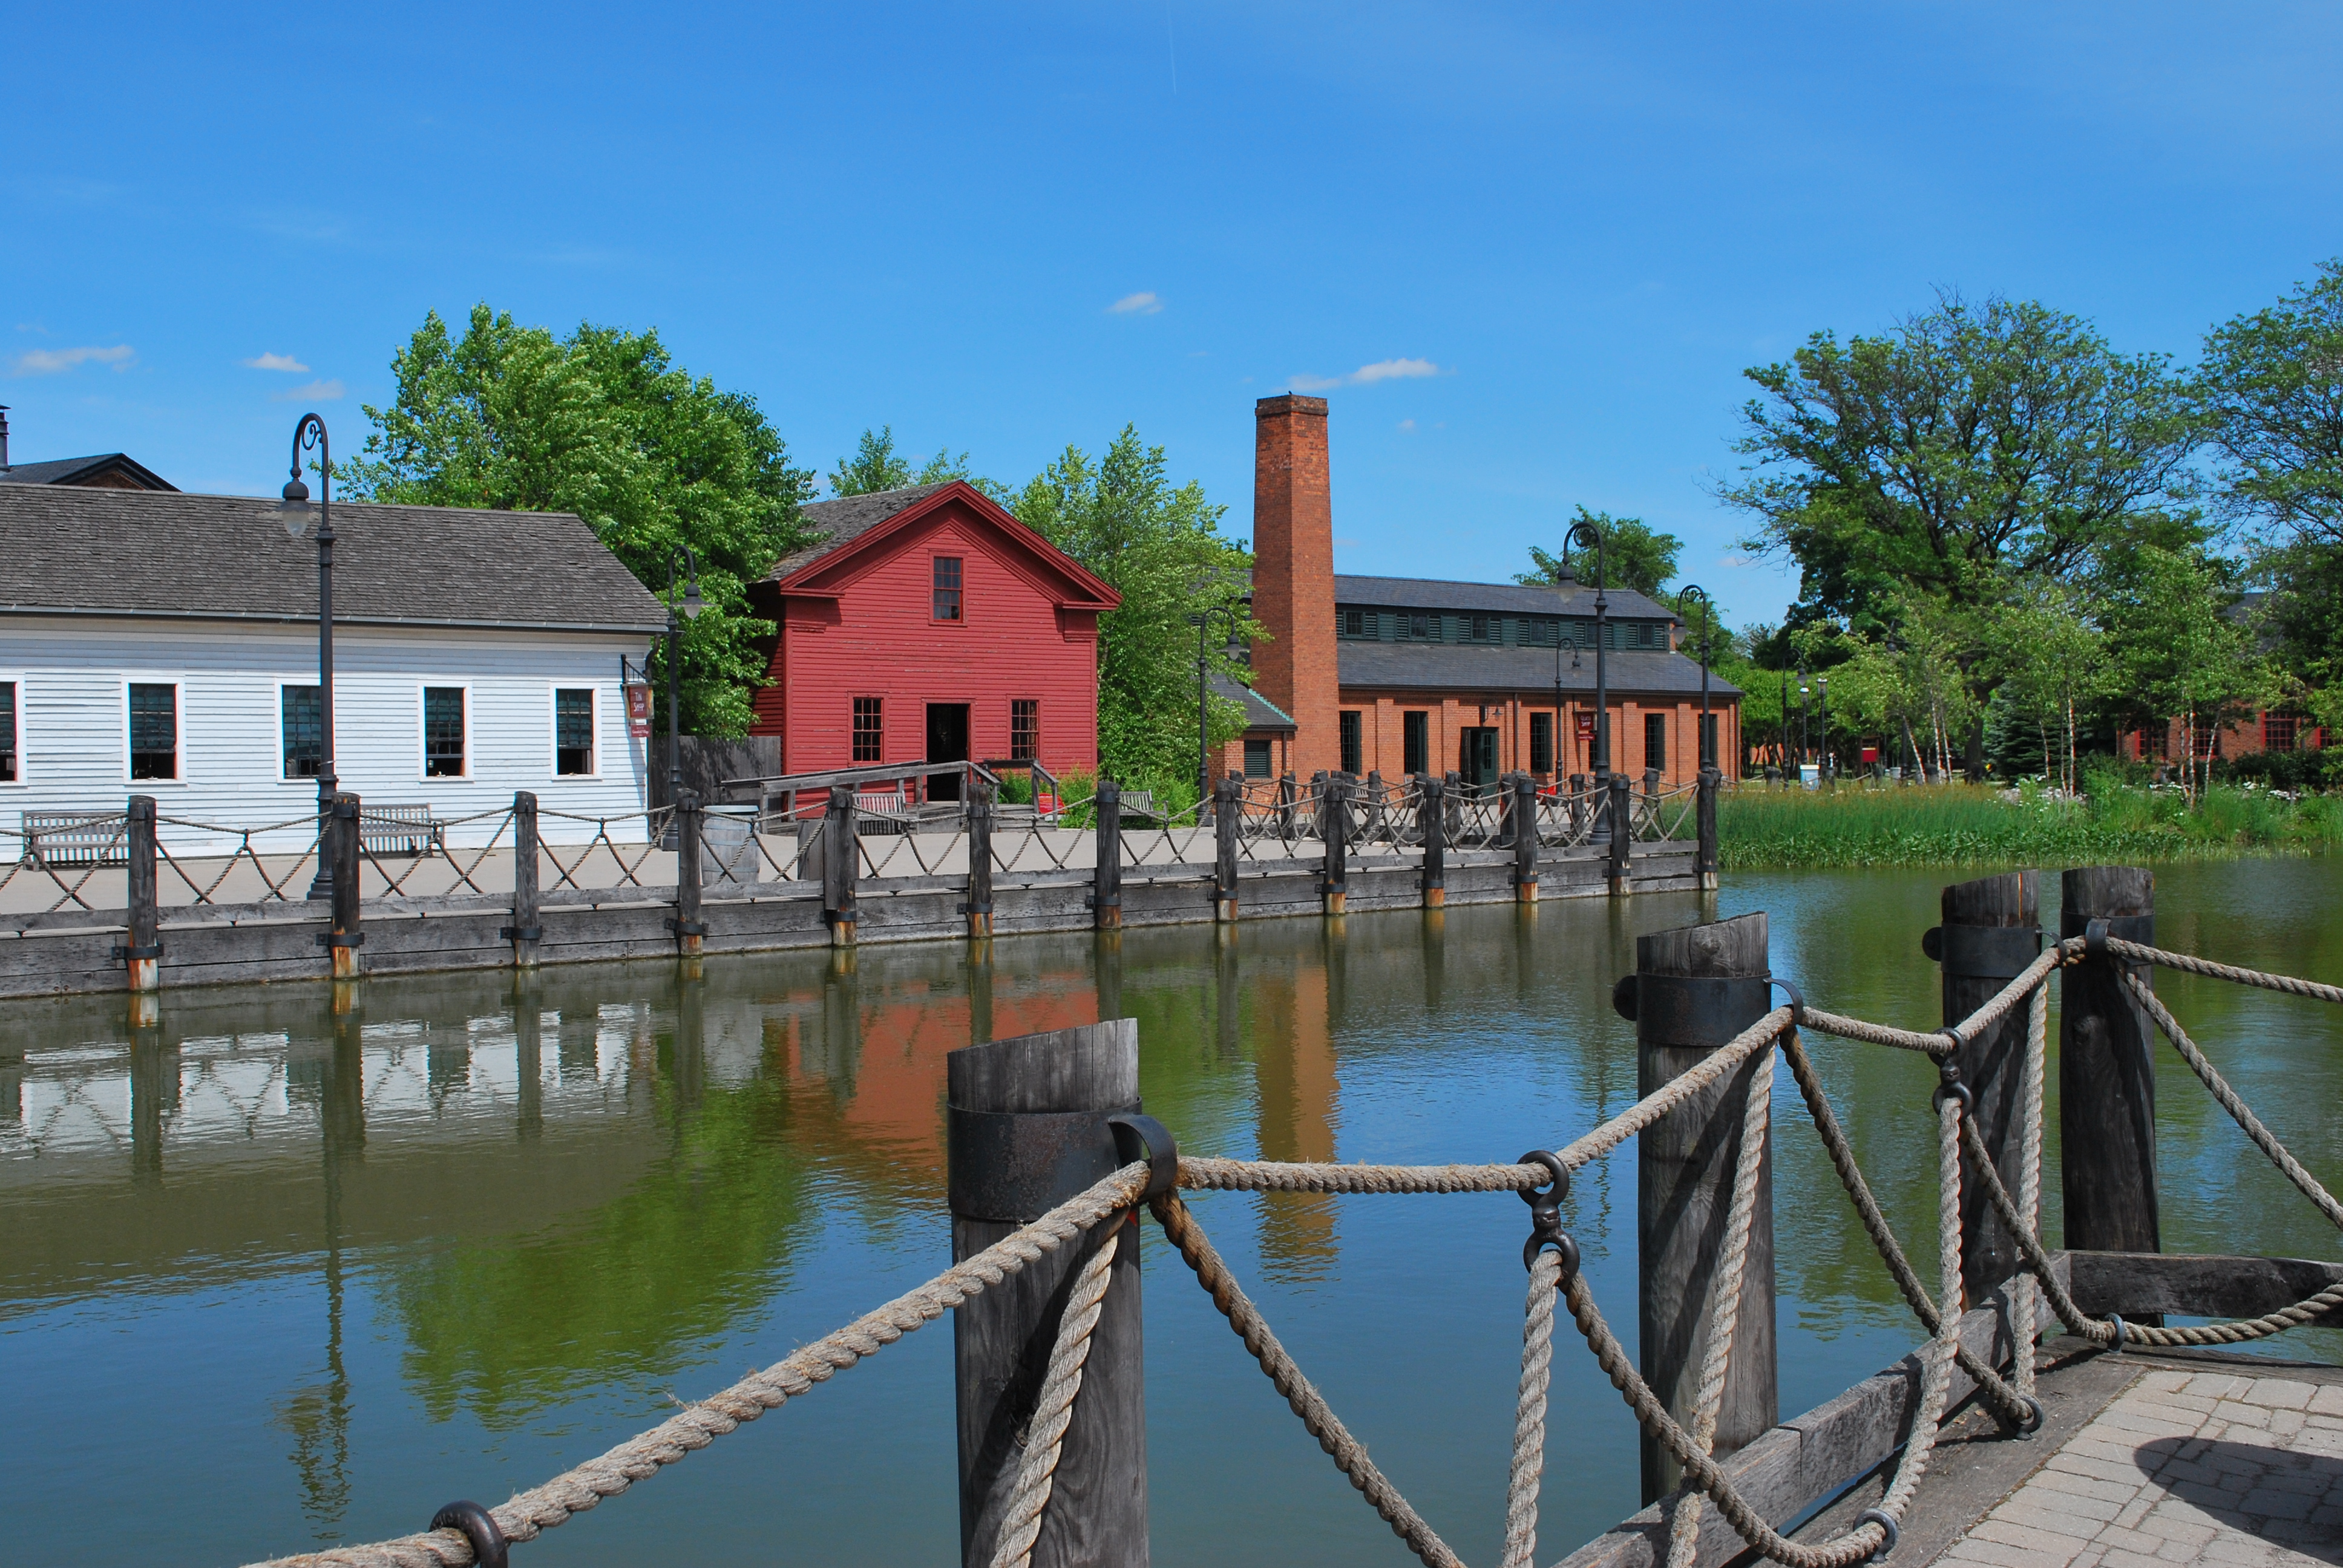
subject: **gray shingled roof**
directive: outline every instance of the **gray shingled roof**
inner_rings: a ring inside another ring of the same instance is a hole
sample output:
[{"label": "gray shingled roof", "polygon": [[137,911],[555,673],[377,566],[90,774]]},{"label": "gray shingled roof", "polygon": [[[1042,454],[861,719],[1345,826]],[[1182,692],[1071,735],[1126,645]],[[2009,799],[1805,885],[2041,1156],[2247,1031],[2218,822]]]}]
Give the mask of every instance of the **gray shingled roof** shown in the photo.
[{"label": "gray shingled roof", "polygon": [[[1337,575],[1333,579],[1333,598],[1339,606],[1445,610],[1473,610],[1524,615],[1593,616],[1595,591],[1591,584],[1580,583],[1565,596],[1555,587]],[[1637,591],[1614,587],[1605,593],[1607,615],[1623,619],[1676,618],[1673,611]]]},{"label": "gray shingled roof", "polygon": [[83,480],[85,477],[111,467],[121,470],[137,482],[138,488],[176,493],[177,488],[125,454],[117,452],[31,463],[19,463],[0,470],[0,484],[45,485],[70,485]]},{"label": "gray shingled roof", "polygon": [[[1453,692],[1552,692],[1556,684],[1557,657],[1552,648],[1346,641],[1338,642],[1338,679],[1342,688],[1427,689]],[[1614,650],[1606,656],[1609,693],[1631,698],[1644,694],[1697,697],[1701,687],[1701,666],[1679,653],[1647,650]],[[1573,695],[1592,695],[1595,679],[1595,654],[1582,649],[1578,669],[1572,669],[1566,651],[1559,661],[1563,690]],[[1739,689],[1712,672],[1709,690],[1718,701],[1739,695]]]},{"label": "gray shingled roof", "polygon": [[1215,695],[1242,704],[1245,710],[1248,729],[1294,730],[1297,727],[1293,719],[1255,690],[1215,670],[1208,678],[1209,687]]},{"label": "gray shingled roof", "polygon": [[764,580],[776,581],[783,579],[902,510],[957,481],[945,482],[838,498],[802,506],[799,510],[807,525],[822,536],[818,541],[779,560]]},{"label": "gray shingled roof", "polygon": [[[265,620],[314,620],[318,604],[315,545],[286,535],[275,499],[30,485],[0,487],[0,611]],[[334,586],[336,621],[645,633],[664,628],[665,610],[574,514],[337,503]]]}]

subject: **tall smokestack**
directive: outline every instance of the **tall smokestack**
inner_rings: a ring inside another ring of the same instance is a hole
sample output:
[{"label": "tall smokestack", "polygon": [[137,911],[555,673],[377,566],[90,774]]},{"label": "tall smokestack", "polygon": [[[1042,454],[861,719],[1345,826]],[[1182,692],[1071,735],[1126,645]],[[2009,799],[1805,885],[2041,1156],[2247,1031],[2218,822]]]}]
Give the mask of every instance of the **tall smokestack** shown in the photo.
[{"label": "tall smokestack", "polygon": [[1252,611],[1273,638],[1252,651],[1256,688],[1295,721],[1292,769],[1302,778],[1342,766],[1337,723],[1339,691],[1333,613],[1328,407],[1324,398],[1286,394],[1257,400]]},{"label": "tall smokestack", "polygon": [[0,405],[0,472],[6,472],[11,466],[8,455],[8,429],[6,417],[9,406]]}]

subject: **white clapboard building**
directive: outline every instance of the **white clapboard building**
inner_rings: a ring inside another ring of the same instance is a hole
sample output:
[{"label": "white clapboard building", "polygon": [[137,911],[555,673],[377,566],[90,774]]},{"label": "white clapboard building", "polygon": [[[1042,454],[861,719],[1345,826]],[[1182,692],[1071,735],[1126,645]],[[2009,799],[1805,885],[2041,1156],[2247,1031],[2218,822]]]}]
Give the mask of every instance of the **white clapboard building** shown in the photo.
[{"label": "white clapboard building", "polygon": [[[0,486],[0,827],[19,829],[19,813],[120,811],[133,792],[155,796],[159,816],[242,827],[297,819],[314,809],[320,743],[315,540],[289,537],[275,499],[44,486]],[[447,843],[481,842],[520,789],[537,792],[548,841],[590,839],[598,819],[640,811],[645,802],[645,740],[629,738],[622,660],[640,661],[666,611],[575,515],[334,503],[335,760],[340,785],[366,802],[449,824]]]}]

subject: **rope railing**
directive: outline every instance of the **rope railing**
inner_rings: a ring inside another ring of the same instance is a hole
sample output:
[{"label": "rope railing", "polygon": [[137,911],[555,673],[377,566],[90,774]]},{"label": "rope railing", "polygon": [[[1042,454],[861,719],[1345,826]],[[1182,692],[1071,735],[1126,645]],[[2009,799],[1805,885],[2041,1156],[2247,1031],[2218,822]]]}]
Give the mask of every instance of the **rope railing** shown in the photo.
[{"label": "rope railing", "polygon": [[[2098,1346],[2237,1344],[2312,1322],[2343,1307],[2343,1282],[2259,1319],[2178,1328],[2140,1326],[2081,1312],[2038,1235],[2048,980],[2098,952],[2338,1003],[2343,989],[2223,966],[2118,940],[2090,938],[2058,942],[1965,1020],[1935,1035],[1892,1029],[1792,1003],[1770,1010],[1684,1072],[1554,1152],[1503,1163],[1411,1166],[1180,1157],[1173,1189],[1148,1194],[1148,1166],[1131,1163],[1009,1237],[830,1335],[489,1513],[506,1540],[528,1541],[796,1396],[1141,1201],[1280,1393],[1332,1462],[1427,1568],[1463,1568],[1458,1557],[1350,1432],[1245,1293],[1178,1191],[1430,1195],[1513,1191],[1558,1206],[1571,1172],[1605,1155],[1735,1072],[1748,1070],[1722,1244],[1704,1311],[1708,1332],[1686,1424],[1644,1381],[1607,1321],[1561,1231],[1534,1231],[1501,1568],[1532,1568],[1555,1315],[1562,1305],[1641,1427],[1681,1468],[1684,1489],[1667,1503],[1665,1563],[1688,1568],[1697,1553],[1703,1513],[1712,1507],[1750,1549],[1789,1568],[1854,1568],[1892,1545],[1931,1460],[1958,1368],[2006,1424],[2037,1423],[2035,1291],[2067,1330]],[[1816,1134],[1874,1247],[1926,1334],[1908,1431],[1878,1503],[1841,1533],[1815,1543],[1783,1534],[1712,1454],[1738,1331],[1760,1176],[1772,1141],[1771,1092],[1776,1051],[1788,1065]],[[1945,1059],[2023,1005],[2027,1007],[2018,1105],[2019,1192],[2011,1196],[1961,1091],[1936,1094],[1937,1290],[1932,1296],[1888,1222],[1833,1107],[1801,1029]],[[990,1568],[1030,1568],[1120,1242],[1116,1225],[1074,1274],[1021,1451]],[[2011,1366],[2006,1375],[1962,1342],[1963,1184],[1972,1180],[2018,1245]],[[2121,983],[2254,1144],[2339,1230],[2343,1208],[2243,1101],[2153,991],[2127,969]],[[278,1560],[268,1568],[458,1568],[475,1560],[471,1537],[452,1528]]]}]

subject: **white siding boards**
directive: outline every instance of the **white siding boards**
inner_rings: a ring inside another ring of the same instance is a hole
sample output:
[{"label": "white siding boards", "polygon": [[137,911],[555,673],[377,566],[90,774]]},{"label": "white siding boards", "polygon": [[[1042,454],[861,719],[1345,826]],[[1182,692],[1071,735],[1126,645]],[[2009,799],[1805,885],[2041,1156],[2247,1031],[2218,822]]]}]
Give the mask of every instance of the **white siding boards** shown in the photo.
[{"label": "white siding boards", "polygon": [[[0,780],[0,811],[119,810],[129,793],[154,794],[161,815],[244,827],[303,816],[316,801],[315,777],[285,777],[282,689],[317,684],[315,628],[247,628],[96,620],[29,625],[0,611],[0,682],[15,682],[19,717],[15,781]],[[596,824],[566,820],[552,812],[599,818],[641,810],[645,797],[645,742],[628,737],[619,658],[640,658],[642,638],[337,627],[336,638],[336,761],[341,787],[377,805],[427,805],[435,818],[452,819],[508,808],[517,789],[538,794],[543,838],[554,842],[590,840]],[[128,688],[134,683],[176,686],[178,778],[131,779]],[[465,689],[465,775],[427,777],[422,719],[426,686]],[[592,773],[557,772],[556,691],[593,693]],[[483,842],[498,824],[492,819],[450,830],[450,843]],[[624,838],[642,839],[640,821],[624,825]]]},{"label": "white siding boards", "polygon": [[[14,699],[13,765],[0,769],[0,822],[20,812],[119,811],[131,793],[153,794],[161,816],[240,829],[291,821],[256,848],[303,848],[314,834],[315,769],[287,770],[285,692],[317,687],[317,546],[291,538],[269,498],[0,485],[0,699]],[[376,807],[425,807],[455,847],[484,844],[500,829],[518,789],[539,796],[541,836],[552,842],[588,842],[605,819],[639,813],[645,804],[645,744],[628,736],[620,659],[640,658],[666,619],[663,608],[574,515],[336,503],[334,756],[339,786]],[[461,769],[427,768],[424,691],[443,687],[462,692]],[[579,716],[573,710],[568,767],[559,755],[557,692],[590,692],[591,739],[578,769]],[[153,755],[133,766],[133,689],[146,696],[144,733]],[[640,842],[646,829],[639,817],[610,830]]]}]

